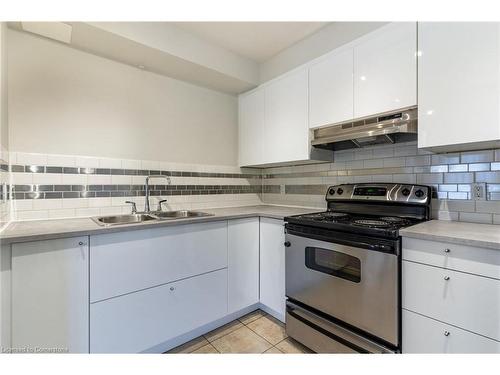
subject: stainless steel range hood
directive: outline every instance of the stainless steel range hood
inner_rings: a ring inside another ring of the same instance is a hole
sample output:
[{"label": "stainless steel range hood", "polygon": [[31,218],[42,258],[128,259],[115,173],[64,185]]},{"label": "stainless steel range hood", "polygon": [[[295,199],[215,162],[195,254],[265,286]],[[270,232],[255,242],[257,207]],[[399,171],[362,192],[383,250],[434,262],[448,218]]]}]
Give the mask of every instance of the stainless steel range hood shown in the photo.
[{"label": "stainless steel range hood", "polygon": [[417,139],[417,109],[415,107],[405,109],[382,114],[375,117],[366,118],[315,129],[312,136],[311,145],[317,148],[336,150],[341,150],[353,148],[359,148],[376,144],[412,141]]}]

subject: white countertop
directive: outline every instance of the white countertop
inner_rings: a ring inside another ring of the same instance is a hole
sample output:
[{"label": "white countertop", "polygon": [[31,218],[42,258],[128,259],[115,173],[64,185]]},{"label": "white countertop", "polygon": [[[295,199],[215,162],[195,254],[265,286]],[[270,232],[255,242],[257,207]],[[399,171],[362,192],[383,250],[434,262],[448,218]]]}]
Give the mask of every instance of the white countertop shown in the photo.
[{"label": "white countertop", "polygon": [[433,220],[422,223],[400,230],[401,237],[407,237],[435,241],[439,241],[500,250],[500,225],[482,224],[462,222],[438,220]]},{"label": "white countertop", "polygon": [[60,238],[135,230],[150,228],[206,222],[251,217],[265,217],[282,220],[284,217],[306,213],[317,212],[322,211],[322,209],[312,209],[296,207],[265,205],[251,206],[210,209],[204,209],[196,210],[213,214],[213,216],[199,217],[171,220],[162,220],[139,223],[110,226],[103,226],[96,224],[91,218],[57,219],[13,222],[0,233],[0,240],[3,244]]}]

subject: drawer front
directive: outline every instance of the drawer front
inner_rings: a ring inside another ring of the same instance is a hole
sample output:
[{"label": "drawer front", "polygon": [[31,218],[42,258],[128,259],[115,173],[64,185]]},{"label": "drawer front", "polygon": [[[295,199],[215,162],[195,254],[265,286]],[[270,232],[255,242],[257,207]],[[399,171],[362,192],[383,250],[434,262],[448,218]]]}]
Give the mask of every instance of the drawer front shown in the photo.
[{"label": "drawer front", "polygon": [[193,276],[227,267],[227,221],[188,225],[181,225],[165,228],[159,228],[136,231],[91,236],[90,279],[90,296],[91,302],[98,301]]},{"label": "drawer front", "polygon": [[104,301],[91,304],[90,309],[90,353],[135,353],[143,351],[223,317],[227,314],[227,270],[220,270],[199,276],[133,293]]},{"label": "drawer front", "polygon": [[493,339],[500,340],[500,281],[479,276],[424,265],[403,260],[402,288],[403,308],[410,310],[482,335]]},{"label": "drawer front", "polygon": [[437,321],[403,309],[402,320],[402,353],[500,353],[500,342],[493,340],[484,337]]},{"label": "drawer front", "polygon": [[431,241],[411,238],[403,238],[403,260],[412,261],[444,268],[456,270],[488,277],[495,278],[500,280],[500,251],[492,249],[481,248],[442,242]]}]

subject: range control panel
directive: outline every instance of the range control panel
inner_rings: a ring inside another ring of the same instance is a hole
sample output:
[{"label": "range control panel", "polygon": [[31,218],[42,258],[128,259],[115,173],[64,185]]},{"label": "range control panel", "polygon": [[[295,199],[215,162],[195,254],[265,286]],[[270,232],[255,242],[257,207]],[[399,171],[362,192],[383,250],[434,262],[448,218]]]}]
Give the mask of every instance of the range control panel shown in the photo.
[{"label": "range control panel", "polygon": [[361,184],[347,184],[337,185],[329,187],[326,196],[326,201],[342,200],[355,201],[364,200],[407,203],[424,204],[428,204],[431,198],[431,187],[423,185],[402,184],[392,183],[363,183]]}]

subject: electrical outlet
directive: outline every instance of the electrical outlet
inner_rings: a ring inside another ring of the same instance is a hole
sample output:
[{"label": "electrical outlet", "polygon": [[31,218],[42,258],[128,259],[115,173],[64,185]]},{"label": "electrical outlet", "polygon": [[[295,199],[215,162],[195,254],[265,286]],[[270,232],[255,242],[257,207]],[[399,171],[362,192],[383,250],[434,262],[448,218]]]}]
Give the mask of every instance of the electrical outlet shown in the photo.
[{"label": "electrical outlet", "polygon": [[486,200],[486,183],[474,183],[472,186],[472,199],[475,200]]}]

